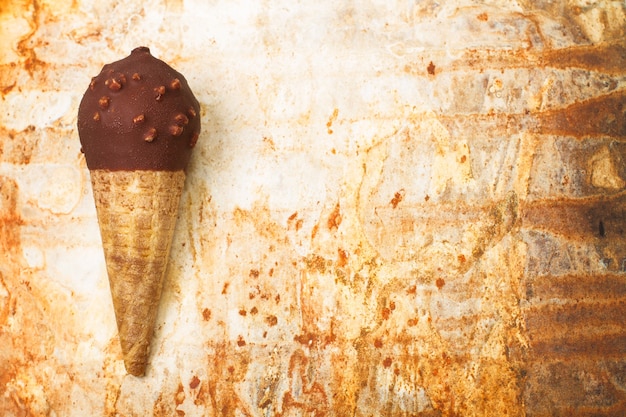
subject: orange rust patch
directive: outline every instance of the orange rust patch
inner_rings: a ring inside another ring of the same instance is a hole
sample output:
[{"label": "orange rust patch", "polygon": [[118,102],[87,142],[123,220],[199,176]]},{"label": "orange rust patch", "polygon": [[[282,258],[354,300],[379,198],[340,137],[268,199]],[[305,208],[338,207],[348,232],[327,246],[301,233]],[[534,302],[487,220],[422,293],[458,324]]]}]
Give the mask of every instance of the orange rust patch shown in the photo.
[{"label": "orange rust patch", "polygon": [[319,228],[319,227],[317,224],[313,226],[311,233],[311,238],[313,241],[317,235]]},{"label": "orange rust patch", "polygon": [[6,177],[0,176],[0,253],[9,256],[16,255],[21,248],[20,227],[24,223],[17,210],[18,187],[16,182]]},{"label": "orange rust patch", "polygon": [[390,202],[390,203],[393,208],[396,208],[400,202],[401,202],[404,197],[405,191],[402,189],[394,194],[394,196]]},{"label": "orange rust patch", "polygon": [[[521,212],[522,225],[527,228],[545,230],[573,239],[589,239],[597,237],[618,237],[626,233],[626,218],[624,212],[624,208],[626,204],[626,195],[622,194],[611,196],[580,199],[556,199],[539,201],[523,205]],[[602,221],[603,236],[600,236],[599,222]]]},{"label": "orange rust patch", "polygon": [[327,222],[327,226],[329,230],[338,229],[342,221],[342,215],[341,217],[340,206],[338,202],[335,207],[329,216]]},{"label": "orange rust patch", "polygon": [[278,319],[277,317],[273,315],[270,315],[265,318],[266,323],[270,326],[276,326],[278,323]]},{"label": "orange rust patch", "polygon": [[428,66],[427,67],[427,73],[430,75],[435,75],[435,66],[432,61],[430,61]]},{"label": "orange rust patch", "polygon": [[327,131],[328,134],[332,134],[333,132],[333,130],[331,128],[334,122],[337,119],[339,111],[336,107],[333,111],[332,115],[329,118],[328,122],[326,123]]},{"label": "orange rust patch", "polygon": [[197,376],[194,375],[191,380],[189,384],[189,387],[192,389],[196,389],[199,385],[201,381],[200,380]]},{"label": "orange rust patch", "polygon": [[537,277],[527,284],[527,291],[529,300],[566,299],[577,300],[605,300],[626,299],[626,281],[621,273],[606,273],[604,274],[574,274],[559,276],[547,276]]},{"label": "orange rust patch", "polygon": [[174,398],[175,398],[175,403],[177,406],[183,403],[185,399],[185,395],[184,388],[182,384],[183,383],[179,383],[177,391]]},{"label": "orange rust patch", "polygon": [[626,90],[621,90],[612,93],[572,104],[565,108],[547,111],[536,114],[538,123],[537,132],[543,134],[572,136],[577,138],[607,136],[619,139],[626,139]]},{"label": "orange rust patch", "polygon": [[338,256],[336,264],[337,267],[341,268],[347,265],[348,255],[346,251],[340,248],[338,248]]},{"label": "orange rust patch", "polygon": [[542,55],[542,65],[563,68],[573,67],[612,74],[623,74],[626,67],[626,44],[601,44],[599,45],[586,45],[557,49],[549,50]]},{"label": "orange rust patch", "polygon": [[449,69],[453,70],[472,69],[476,67],[496,69],[517,68],[524,68],[529,66],[529,62],[533,62],[536,67],[579,68],[591,71],[595,71],[612,75],[617,74],[623,74],[626,63],[626,46],[619,43],[613,44],[587,45],[579,45],[556,49],[550,49],[540,54],[534,54],[529,50],[487,49],[467,49],[461,58],[451,64]]}]

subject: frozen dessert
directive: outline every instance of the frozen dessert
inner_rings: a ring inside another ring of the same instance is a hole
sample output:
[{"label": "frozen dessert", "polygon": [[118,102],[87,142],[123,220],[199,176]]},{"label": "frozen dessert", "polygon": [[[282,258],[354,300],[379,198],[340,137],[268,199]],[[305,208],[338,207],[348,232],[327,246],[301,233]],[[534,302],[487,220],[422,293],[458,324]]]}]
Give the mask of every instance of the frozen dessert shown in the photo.
[{"label": "frozen dessert", "polygon": [[138,376],[144,375],[148,360],[151,341],[174,230],[179,202],[185,179],[185,170],[200,133],[200,107],[185,78],[166,63],[152,56],[148,47],[137,47],[128,57],[104,66],[99,75],[93,78],[82,99],[78,113],[78,131],[86,162],[89,169],[113,302],[125,366],[129,373]]}]

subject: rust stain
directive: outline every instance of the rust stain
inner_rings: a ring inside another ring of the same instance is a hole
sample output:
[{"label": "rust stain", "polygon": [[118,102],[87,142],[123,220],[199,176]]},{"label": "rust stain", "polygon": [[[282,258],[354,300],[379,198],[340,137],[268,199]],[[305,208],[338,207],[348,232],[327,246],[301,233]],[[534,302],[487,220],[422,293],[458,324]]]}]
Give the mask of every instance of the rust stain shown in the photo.
[{"label": "rust stain", "polygon": [[438,289],[441,290],[445,285],[445,280],[442,278],[437,278],[435,283]]},{"label": "rust stain", "polygon": [[528,300],[532,302],[540,302],[545,300],[556,299],[583,300],[605,300],[626,299],[626,281],[622,273],[607,273],[603,274],[571,274],[559,276],[553,276],[549,275],[535,278],[528,282],[526,290]]},{"label": "rust stain", "polygon": [[532,342],[532,352],[534,356],[544,358],[550,360],[572,360],[581,357],[598,360],[599,359],[611,359],[618,360],[623,359],[626,354],[626,332],[610,333],[599,335],[570,334],[559,337],[551,337],[542,339]]},{"label": "rust stain", "polygon": [[35,127],[31,125],[21,131],[8,130],[0,125],[0,136],[8,139],[0,141],[0,157],[4,163],[5,162],[20,165],[26,165],[30,163],[33,155],[35,153],[38,143],[37,135],[35,135]]},{"label": "rust stain", "polygon": [[538,125],[536,131],[541,134],[564,135],[573,136],[579,138],[591,136],[596,137],[610,137],[618,139],[626,139],[626,90],[620,90],[607,95],[597,97],[584,101],[572,104],[565,108],[542,112],[536,115]]},{"label": "rust stain", "polygon": [[537,67],[570,68],[577,68],[614,75],[623,74],[626,67],[626,46],[621,43],[608,43],[597,45],[579,45],[556,49],[549,49],[538,53],[533,50],[520,49],[508,50],[502,49],[498,50],[490,49],[468,49],[461,58],[451,64],[449,68],[443,68],[441,71],[467,69],[492,69],[525,68],[531,65]]},{"label": "rust stain", "polygon": [[427,67],[427,73],[434,76],[435,74],[435,66],[432,61],[430,61],[428,66]]},{"label": "rust stain", "polygon": [[267,145],[271,151],[276,151],[276,146],[272,138],[267,136],[264,136],[263,139],[263,143]]},{"label": "rust stain", "polygon": [[[543,200],[523,204],[521,211],[522,226],[527,228],[547,231],[561,235],[569,239],[583,239],[587,240],[601,237],[626,239],[626,194],[617,194],[612,196],[603,196],[580,199],[565,199]],[[598,224],[602,221],[604,233],[600,236]]]},{"label": "rust stain", "polygon": [[0,238],[0,253],[7,263],[11,259],[15,260],[15,258],[18,254],[21,247],[20,228],[24,223],[17,209],[17,204],[19,189],[16,182],[8,177],[0,176]]},{"label": "rust stain", "polygon": [[[180,405],[184,402],[186,397],[183,385],[182,383],[179,383],[176,392],[174,396],[174,401],[176,406]],[[182,412],[179,410],[175,410],[179,413]]]},{"label": "rust stain", "polygon": [[36,54],[34,48],[31,44],[31,40],[37,32],[42,23],[42,17],[40,5],[38,1],[31,1],[28,6],[21,10],[17,10],[16,13],[21,14],[31,14],[27,20],[31,30],[19,40],[17,44],[17,50],[19,54],[25,58],[24,62],[20,64],[32,77],[35,72],[41,71],[46,68],[47,64],[39,59]]},{"label": "rust stain", "polygon": [[274,315],[270,315],[265,318],[265,322],[271,327],[276,326],[278,323],[278,318]]},{"label": "rust stain", "polygon": [[394,194],[394,196],[391,200],[390,203],[393,208],[396,208],[400,202],[401,202],[404,197],[405,194],[405,190],[403,189]]},{"label": "rust stain", "polygon": [[488,21],[488,14],[485,12],[479,14],[475,17],[480,21],[481,21],[485,22]]},{"label": "rust stain", "polygon": [[483,135],[496,136],[504,134],[511,135],[524,131],[535,134],[568,136],[579,139],[592,138],[612,138],[622,140],[626,137],[626,90],[619,90],[608,94],[573,103],[561,108],[549,110],[528,112],[523,114],[509,113],[493,113],[485,114],[479,113],[457,114],[443,114],[437,117],[451,132],[462,131],[464,135],[481,131]]},{"label": "rust stain", "polygon": [[609,74],[624,74],[626,67],[626,44],[621,44],[585,45],[561,49],[552,49],[545,52],[542,56],[542,65],[561,68],[581,68],[589,70],[603,72]]},{"label": "rust stain", "polygon": [[[565,412],[576,415],[589,412],[601,415],[622,415],[626,407],[624,387],[615,382],[623,378],[626,353],[626,325],[623,318],[626,314],[626,282],[621,271],[621,264],[626,257],[626,197],[623,192],[619,193],[579,198],[548,199],[523,203],[520,211],[522,229],[531,230],[545,237],[530,245],[546,260],[537,261],[550,265],[553,261],[568,272],[552,274],[547,271],[538,276],[536,271],[545,267],[533,268],[524,281],[524,292],[527,305],[523,310],[524,324],[529,341],[529,352],[526,358],[524,399],[528,415],[545,415]],[[576,257],[574,247],[591,244],[604,266],[605,272],[592,273],[580,270],[570,256]],[[557,242],[566,242],[563,254],[544,243],[549,235]]]},{"label": "rust stain", "polygon": [[[525,310],[526,325],[532,344],[546,338],[551,339],[569,337],[590,337],[594,336],[600,339],[609,334],[620,333],[626,336],[626,327],[623,323],[624,314],[626,314],[626,300],[611,301],[601,300],[583,302],[571,300],[572,301],[562,305],[548,305],[531,307]],[[592,351],[596,348],[590,345],[586,347]]]},{"label": "rust stain", "polygon": [[386,357],[383,361],[382,363],[383,367],[388,368],[392,365],[393,361],[391,357]]},{"label": "rust stain", "polygon": [[[3,82],[0,86],[0,94],[4,96],[5,96],[10,93],[17,84],[17,82],[13,82],[12,84],[6,84]],[[4,69],[0,70],[0,74],[4,74],[6,72],[10,72]],[[4,79],[5,77],[0,78],[0,79]],[[4,67],[5,66],[0,66],[0,67]]]},{"label": "rust stain", "polygon": [[335,207],[329,216],[327,222],[327,228],[330,230],[337,230],[340,225],[342,221],[342,218],[339,203],[337,203]]},{"label": "rust stain", "polygon": [[342,268],[346,266],[348,261],[348,254],[344,249],[340,248],[338,248],[338,257],[336,263],[337,268]]},{"label": "rust stain", "polygon": [[[0,175],[0,285],[6,290],[5,304],[0,311],[0,346],[14,346],[10,349],[0,350],[0,410],[9,415],[40,415],[42,403],[42,396],[51,404],[60,404],[65,398],[49,387],[45,375],[30,373],[30,369],[51,361],[55,344],[67,341],[66,334],[58,329],[58,321],[63,319],[63,328],[76,326],[67,305],[67,295],[58,294],[44,282],[33,279],[22,256],[21,227],[26,224],[19,214],[18,205],[20,189],[15,181]],[[58,372],[55,379],[55,386],[62,391],[70,388],[71,381],[65,372]],[[44,387],[38,396],[31,392],[32,387],[22,386],[23,382],[33,384],[37,387]],[[21,379],[25,375],[32,375],[30,382]],[[13,324],[9,326],[4,326],[10,318]]]},{"label": "rust stain", "polygon": [[545,361],[528,364],[528,375],[525,382],[526,392],[524,399],[527,415],[547,416],[558,415],[586,415],[619,416],[623,415],[626,408],[626,403],[623,392],[623,385],[625,369],[623,363],[609,360],[601,360],[603,365],[598,368],[593,361],[577,359],[573,360]]},{"label": "rust stain", "polygon": [[247,348],[235,347],[228,343],[219,343],[212,346],[215,352],[208,357],[207,381],[201,385],[198,393],[197,402],[205,405],[212,410],[212,414],[227,417],[243,416],[250,417],[254,415],[247,405],[245,400],[241,398],[237,386],[245,377],[250,361],[250,355]]},{"label": "rust stain", "polygon": [[282,412],[276,414],[277,416],[306,415],[321,417],[327,416],[331,412],[326,392],[321,383],[312,378],[310,370],[312,365],[306,354],[301,350],[297,350],[291,355],[287,375],[292,384],[296,384],[303,388],[298,392],[289,391],[284,394],[282,402]]},{"label": "rust stain", "polygon": [[327,131],[328,134],[332,134],[333,132],[333,130],[331,128],[333,124],[337,119],[339,111],[336,107],[333,111],[332,115],[329,118],[328,122],[326,123]]},{"label": "rust stain", "polygon": [[201,381],[198,377],[194,375],[189,383],[190,390],[191,389],[195,389],[200,385]]}]

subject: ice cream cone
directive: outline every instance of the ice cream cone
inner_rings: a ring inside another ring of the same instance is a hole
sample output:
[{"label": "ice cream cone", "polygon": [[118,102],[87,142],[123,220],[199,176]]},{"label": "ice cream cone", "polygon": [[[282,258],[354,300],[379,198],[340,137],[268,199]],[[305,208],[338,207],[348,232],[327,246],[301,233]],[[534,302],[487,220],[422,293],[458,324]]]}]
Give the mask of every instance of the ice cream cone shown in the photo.
[{"label": "ice cream cone", "polygon": [[113,302],[125,366],[129,373],[138,376],[143,376],[148,359],[150,346],[177,215],[178,206],[185,179],[185,171],[125,171],[91,170],[91,177]]},{"label": "ice cream cone", "polygon": [[126,369],[130,374],[141,376],[145,371],[177,214],[177,210],[185,179],[185,170],[200,133],[200,107],[184,76],[162,61],[153,57],[147,47],[134,48],[129,57],[104,66],[99,75],[93,78],[80,103],[77,124],[81,143],[87,165],[90,171],[113,302]]}]

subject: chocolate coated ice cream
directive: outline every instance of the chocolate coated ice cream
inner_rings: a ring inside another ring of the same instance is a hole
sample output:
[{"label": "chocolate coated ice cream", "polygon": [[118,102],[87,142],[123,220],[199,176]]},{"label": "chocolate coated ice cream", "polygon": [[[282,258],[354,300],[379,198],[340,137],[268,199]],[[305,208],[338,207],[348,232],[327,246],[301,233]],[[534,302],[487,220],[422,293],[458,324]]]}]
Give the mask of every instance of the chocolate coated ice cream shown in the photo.
[{"label": "chocolate coated ice cream", "polygon": [[184,76],[159,59],[153,57],[147,47],[138,47],[126,58],[104,66],[99,75],[93,78],[81,101],[78,114],[78,130],[88,169],[129,170],[162,170],[173,171],[185,169],[200,132],[201,125],[199,104],[190,89]]}]

